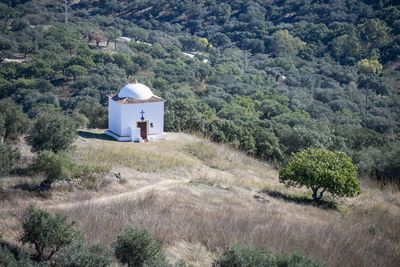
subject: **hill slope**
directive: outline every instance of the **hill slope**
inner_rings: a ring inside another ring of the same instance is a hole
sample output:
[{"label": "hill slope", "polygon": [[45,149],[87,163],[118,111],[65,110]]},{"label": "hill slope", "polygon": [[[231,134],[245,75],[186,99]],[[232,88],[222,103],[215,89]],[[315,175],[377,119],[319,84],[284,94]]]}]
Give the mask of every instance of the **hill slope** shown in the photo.
[{"label": "hill slope", "polygon": [[[127,224],[146,228],[154,235],[163,241],[164,248],[171,262],[182,258],[197,266],[210,266],[213,260],[225,246],[235,242],[257,246],[268,246],[271,250],[289,253],[297,249],[312,257],[323,260],[334,266],[396,266],[399,262],[400,218],[399,192],[392,192],[387,188],[381,191],[374,190],[364,183],[362,195],[355,199],[334,200],[339,204],[339,209],[314,206],[302,197],[307,196],[307,192],[301,189],[287,189],[278,182],[278,172],[265,163],[253,159],[226,146],[216,144],[195,136],[179,133],[169,133],[169,141],[149,143],[121,143],[110,140],[98,132],[81,132],[72,156],[81,163],[100,164],[112,170],[105,176],[97,190],[88,190],[82,182],[69,185],[60,184],[52,189],[52,198],[47,200],[29,195],[25,190],[12,188],[12,177],[3,180],[3,185],[9,184],[9,196],[0,203],[0,234],[11,243],[19,238],[21,214],[29,202],[34,202],[41,207],[53,211],[60,211],[78,222],[78,227],[85,235],[88,242],[110,245],[117,232]],[[111,174],[121,172],[121,180],[117,181]]]}]

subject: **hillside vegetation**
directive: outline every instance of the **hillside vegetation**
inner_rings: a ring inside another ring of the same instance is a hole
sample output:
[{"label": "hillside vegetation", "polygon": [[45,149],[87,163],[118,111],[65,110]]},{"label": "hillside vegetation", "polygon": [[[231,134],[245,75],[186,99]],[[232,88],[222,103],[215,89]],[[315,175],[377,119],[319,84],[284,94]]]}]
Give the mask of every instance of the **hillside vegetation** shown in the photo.
[{"label": "hillside vegetation", "polygon": [[[68,23],[64,22],[64,7],[60,1],[41,0],[37,1],[13,1],[0,4],[1,33],[0,98],[7,98],[8,110],[15,103],[32,121],[42,113],[62,113],[70,116],[83,127],[107,128],[107,95],[118,92],[123,86],[134,79],[149,86],[158,95],[166,99],[165,128],[169,131],[195,131],[209,137],[214,141],[228,143],[256,157],[279,164],[286,164],[293,152],[312,147],[346,152],[359,167],[359,174],[383,180],[398,181],[399,165],[399,65],[400,11],[395,1],[244,1],[179,1],[171,3],[167,1],[72,1],[68,7]],[[121,40],[114,47],[114,38],[122,35],[131,38],[131,43]],[[29,133],[28,121],[16,132]],[[198,54],[192,59],[180,52],[191,51]],[[10,129],[1,136],[12,138]],[[6,129],[8,117],[4,115]]]},{"label": "hillside vegetation", "polygon": [[145,229],[162,241],[163,248],[171,263],[181,259],[198,266],[209,266],[225,247],[233,243],[258,247],[267,246],[274,252],[289,254],[297,250],[315,259],[323,260],[332,266],[396,266],[399,261],[399,246],[400,234],[398,224],[400,213],[399,193],[390,189],[376,190],[373,184],[363,183],[363,193],[355,199],[335,200],[336,206],[328,205],[333,199],[328,197],[325,204],[316,205],[311,202],[311,193],[301,189],[288,189],[278,182],[277,171],[270,166],[223,145],[217,145],[205,139],[190,135],[169,133],[169,141],[137,144],[97,139],[105,135],[87,132],[75,142],[76,150],[70,155],[74,160],[83,164],[101,163],[113,173],[121,172],[121,181],[110,175],[102,179],[102,185],[95,191],[87,189],[87,180],[73,183],[61,183],[53,186],[51,199],[35,196],[33,190],[30,194],[15,177],[2,178],[2,186],[9,188],[7,197],[2,196],[0,232],[4,241],[17,244],[21,231],[20,219],[29,202],[52,212],[58,211],[77,221],[77,228],[82,231],[89,244],[101,243],[109,247],[119,231],[129,224]]},{"label": "hillside vegetation", "polygon": [[[400,260],[400,192],[400,5],[395,0],[287,0],[236,0],[232,1],[212,0],[153,1],[135,0],[81,0],[69,1],[39,0],[17,0],[0,2],[0,261],[32,265],[49,259],[51,265],[67,266],[72,259],[107,266],[113,261],[130,262],[123,253],[113,253],[116,236],[124,242],[124,233],[148,241],[149,247],[159,264],[176,263],[181,267],[186,265],[179,258],[197,266],[228,265],[235,260],[248,260],[247,265],[280,264],[350,266],[399,266]],[[96,129],[108,128],[108,96],[134,80],[149,86],[153,93],[165,99],[165,131],[169,132],[169,141],[139,144],[115,142]],[[42,225],[64,230],[64,234],[54,234],[54,248],[43,247],[27,231],[39,232]],[[289,185],[307,185],[314,193],[303,188],[286,188],[279,180],[279,171],[281,180]],[[304,157],[314,167],[312,171],[303,162]],[[293,175],[307,171],[313,175]],[[342,162],[332,167],[331,162]]]}]

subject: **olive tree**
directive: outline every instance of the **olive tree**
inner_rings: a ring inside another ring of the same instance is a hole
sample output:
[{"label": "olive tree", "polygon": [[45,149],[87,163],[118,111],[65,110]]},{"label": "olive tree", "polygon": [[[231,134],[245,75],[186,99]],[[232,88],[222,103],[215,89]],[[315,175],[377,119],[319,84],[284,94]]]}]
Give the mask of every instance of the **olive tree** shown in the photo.
[{"label": "olive tree", "polygon": [[26,137],[28,144],[32,146],[33,152],[45,150],[50,150],[57,153],[57,152],[68,149],[71,145],[77,136],[77,129],[78,125],[74,120],[62,114],[56,113],[41,113],[37,118],[34,123],[30,134]]},{"label": "olive tree", "polygon": [[67,246],[62,249],[56,260],[57,266],[70,267],[105,267],[110,266],[113,261],[111,255],[103,246],[95,245],[87,247],[83,239],[77,238]]},{"label": "olive tree", "polygon": [[123,264],[128,264],[128,266],[155,266],[164,265],[166,261],[165,257],[162,251],[161,243],[153,238],[146,230],[142,231],[132,226],[128,226],[125,230],[118,235],[114,243],[115,253],[116,258]]},{"label": "olive tree", "polygon": [[79,236],[78,232],[73,228],[74,222],[68,223],[66,217],[57,212],[54,217],[48,212],[38,208],[31,204],[24,213],[22,225],[23,233],[21,240],[24,243],[29,243],[33,245],[39,259],[42,260],[51,260],[54,254],[59,251],[65,246],[69,244],[76,238]]},{"label": "olive tree", "polygon": [[329,192],[333,195],[341,197],[345,196],[352,197],[359,195],[360,191],[360,185],[356,177],[357,175],[357,168],[346,154],[342,152],[334,152],[324,149],[310,148],[312,149],[303,150],[297,153],[292,154],[292,158],[288,164],[279,172],[279,180],[287,186],[305,186],[312,189],[312,196],[314,200],[319,201],[325,192]]},{"label": "olive tree", "polygon": [[1,177],[8,174],[14,167],[19,161],[21,156],[20,152],[17,148],[13,148],[13,147],[6,143],[0,143],[0,177]]}]

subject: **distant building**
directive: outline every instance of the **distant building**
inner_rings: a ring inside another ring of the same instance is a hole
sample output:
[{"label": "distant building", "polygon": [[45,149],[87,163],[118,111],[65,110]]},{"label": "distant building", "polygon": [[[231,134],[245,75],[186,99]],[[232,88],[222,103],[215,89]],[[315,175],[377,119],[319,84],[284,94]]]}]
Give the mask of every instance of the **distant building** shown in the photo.
[{"label": "distant building", "polygon": [[126,85],[118,94],[109,96],[109,129],[104,132],[108,135],[111,136],[119,141],[131,141],[136,142],[160,140],[166,140],[168,135],[163,132],[164,126],[164,99],[154,95],[150,89],[146,85],[138,83],[136,82]]}]

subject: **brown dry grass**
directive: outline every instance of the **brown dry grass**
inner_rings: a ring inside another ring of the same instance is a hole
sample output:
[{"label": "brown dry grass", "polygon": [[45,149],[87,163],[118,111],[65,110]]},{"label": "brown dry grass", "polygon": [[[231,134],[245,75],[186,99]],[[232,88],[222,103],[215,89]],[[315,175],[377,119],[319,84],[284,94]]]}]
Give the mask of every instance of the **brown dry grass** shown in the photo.
[{"label": "brown dry grass", "polygon": [[[171,262],[183,258],[196,266],[210,266],[213,259],[228,245],[233,242],[260,247],[266,245],[272,250],[288,253],[299,250],[312,257],[326,261],[332,266],[400,266],[400,194],[397,189],[389,187],[381,189],[369,182],[363,182],[363,192],[358,198],[337,200],[339,210],[330,209],[326,210],[319,207],[284,200],[257,192],[263,188],[282,193],[302,196],[310,194],[302,189],[288,189],[278,183],[277,172],[267,164],[251,158],[226,146],[218,145],[197,137],[183,134],[170,134],[170,141],[141,144],[126,143],[80,138],[74,156],[77,161],[101,164],[121,173],[127,183],[121,184],[114,181],[98,192],[89,191],[75,187],[71,192],[54,192],[51,201],[28,197],[15,197],[13,201],[5,201],[0,204],[0,232],[6,240],[15,242],[20,232],[20,221],[24,207],[31,201],[53,212],[59,210],[78,222],[78,226],[89,242],[110,245],[118,231],[128,224],[147,229],[163,242],[166,253]],[[267,201],[262,203],[253,198],[256,193]]]}]

